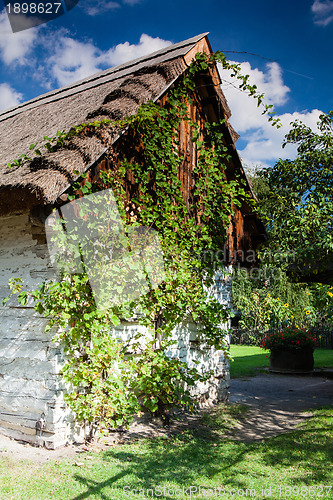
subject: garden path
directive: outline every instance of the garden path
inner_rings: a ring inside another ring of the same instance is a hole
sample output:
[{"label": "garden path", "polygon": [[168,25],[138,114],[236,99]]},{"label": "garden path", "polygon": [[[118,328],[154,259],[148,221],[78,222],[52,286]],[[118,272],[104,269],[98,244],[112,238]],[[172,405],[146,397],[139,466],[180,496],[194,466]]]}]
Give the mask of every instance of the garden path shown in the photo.
[{"label": "garden path", "polygon": [[292,430],[300,423],[312,415],[310,410],[324,406],[333,406],[333,380],[325,377],[270,374],[259,374],[255,377],[231,379],[230,402],[245,404],[249,409],[245,416],[240,419],[233,430],[232,438],[247,441],[258,440]]}]

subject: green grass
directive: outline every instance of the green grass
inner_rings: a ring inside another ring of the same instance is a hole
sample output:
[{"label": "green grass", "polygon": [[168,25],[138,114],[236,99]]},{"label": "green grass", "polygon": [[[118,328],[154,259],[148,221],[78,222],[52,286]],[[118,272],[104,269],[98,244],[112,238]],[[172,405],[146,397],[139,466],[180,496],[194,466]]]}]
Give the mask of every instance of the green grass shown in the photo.
[{"label": "green grass", "polygon": [[[0,500],[80,500],[89,499],[112,500],[137,500],[150,497],[167,499],[214,498],[214,488],[224,488],[225,493],[216,491],[215,497],[228,500],[241,498],[297,500],[301,498],[316,498],[333,499],[333,493],[328,487],[333,484],[333,449],[332,445],[333,423],[333,409],[316,410],[314,418],[293,432],[259,442],[247,443],[232,441],[222,437],[218,432],[221,424],[218,414],[206,429],[211,432],[203,439],[194,435],[188,430],[176,437],[141,441],[131,445],[115,446],[108,451],[97,454],[86,454],[93,458],[89,460],[80,454],[81,468],[68,461],[54,462],[41,465],[6,459],[0,461]],[[188,495],[192,486],[192,496]]]},{"label": "green grass", "polygon": [[328,368],[333,369],[333,350],[329,349],[315,349],[314,354],[315,368]]},{"label": "green grass", "polygon": [[[232,378],[253,376],[261,370],[269,367],[269,357],[270,351],[261,349],[260,347],[250,346],[231,345],[230,348],[231,355],[234,361],[230,363],[230,374]],[[333,350],[323,349],[315,349],[314,356],[315,368],[333,368]]]},{"label": "green grass", "polygon": [[269,351],[264,350],[259,347],[253,346],[230,345],[230,353],[233,359],[230,363],[230,374],[231,378],[254,376],[258,371],[260,369],[268,368],[269,364]]},{"label": "green grass", "polygon": [[[232,431],[236,424],[238,420],[245,417],[249,410],[248,406],[241,404],[226,404],[222,405],[215,406],[203,414],[200,420],[200,424],[204,425],[209,429],[213,429],[216,433],[221,435],[227,431]],[[201,430],[202,435],[205,435],[207,431]]]},{"label": "green grass", "polygon": [[[200,500],[207,498],[222,498],[226,500],[238,500],[242,498],[253,498],[259,500],[294,500],[316,498],[333,499],[333,449],[333,408],[325,408],[314,411],[314,417],[292,432],[252,443],[233,441],[225,437],[225,431],[232,429],[239,419],[246,419],[247,408],[243,405],[222,405],[204,413],[196,429],[189,428],[176,436],[140,441],[130,445],[114,446],[107,452],[79,454],[76,460],[83,465],[78,466],[71,460],[66,459],[40,464],[24,461],[12,460],[1,453],[0,466],[0,500],[7,500],[126,500],[138,500],[144,498],[155,498],[184,500],[190,498]],[[255,368],[268,366],[267,353],[258,347],[231,346],[231,352],[236,362],[232,363],[233,376],[247,376],[255,373]],[[315,350],[315,362],[317,367],[333,367],[332,351]]]}]

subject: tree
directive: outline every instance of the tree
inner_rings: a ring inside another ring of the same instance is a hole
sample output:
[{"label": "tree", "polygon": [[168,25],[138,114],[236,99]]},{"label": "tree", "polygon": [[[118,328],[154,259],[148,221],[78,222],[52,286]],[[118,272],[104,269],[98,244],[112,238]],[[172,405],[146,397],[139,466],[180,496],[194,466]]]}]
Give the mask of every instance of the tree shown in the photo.
[{"label": "tree", "polygon": [[[317,124],[318,130],[314,131],[297,120],[292,124],[292,128],[285,138],[284,146],[288,144],[297,144],[297,157],[293,160],[279,160],[273,168],[269,168],[259,174],[259,202],[262,213],[265,217],[270,238],[266,253],[266,260],[269,252],[275,263],[285,263],[284,267],[297,278],[301,276],[306,279],[330,281],[332,277],[328,272],[332,271],[333,255],[333,236],[332,232],[333,216],[333,111],[321,115]],[[319,274],[320,279],[313,276]]]},{"label": "tree", "polygon": [[297,155],[295,160],[279,160],[274,167],[256,171],[250,178],[258,201],[258,211],[264,219],[269,238],[259,252],[261,263],[258,272],[253,273],[242,270],[234,276],[234,305],[243,313],[239,324],[244,327],[265,329],[283,323],[294,323],[310,326],[332,323],[332,290],[329,285],[333,283],[333,238],[332,234],[333,200],[333,111],[320,116],[317,130],[313,130],[298,121],[294,122],[290,131],[286,136],[284,144],[297,144]]}]

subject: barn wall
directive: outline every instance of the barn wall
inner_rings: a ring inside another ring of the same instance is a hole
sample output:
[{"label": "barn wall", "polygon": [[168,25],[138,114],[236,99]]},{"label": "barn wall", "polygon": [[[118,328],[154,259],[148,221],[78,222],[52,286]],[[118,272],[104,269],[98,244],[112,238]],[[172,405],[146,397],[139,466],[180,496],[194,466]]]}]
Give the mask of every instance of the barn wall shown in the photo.
[{"label": "barn wall", "polygon": [[47,277],[51,278],[54,274],[49,264],[46,245],[39,242],[42,229],[30,223],[28,214],[1,218],[0,269],[0,432],[8,436],[36,442],[36,422],[44,412],[47,424],[43,439],[49,448],[66,443],[68,433],[66,420],[70,418],[68,414],[64,415],[63,386],[59,373],[60,368],[63,363],[63,356],[60,349],[51,340],[51,335],[44,332],[46,320],[40,317],[29,304],[25,307],[20,307],[16,298],[12,297],[6,306],[2,306],[2,299],[9,294],[8,281],[10,277],[21,277],[25,288],[34,289]]},{"label": "barn wall", "polygon": [[[189,319],[175,328],[173,334],[174,344],[169,347],[167,351],[167,355],[187,363],[190,368],[195,368],[202,373],[213,372],[212,378],[205,382],[198,382],[195,387],[188,388],[193,398],[197,398],[200,407],[208,406],[227,399],[229,394],[228,390],[230,377],[229,372],[229,362],[224,358],[223,351],[214,349],[214,347],[202,344],[198,345],[198,340],[200,337],[200,331],[197,326]],[[128,339],[133,338],[139,329],[144,334],[145,328],[132,321],[128,323],[120,325],[112,330],[112,334],[117,337],[123,339]],[[224,329],[228,325],[221,325]]]},{"label": "barn wall", "polygon": [[198,399],[200,407],[210,406],[221,401],[225,401],[229,395],[228,391],[230,378],[229,369],[229,362],[225,360],[223,352],[207,345],[197,345],[197,340],[199,336],[199,332],[197,326],[193,323],[189,321],[183,323],[176,328],[174,332],[174,337],[178,339],[178,344],[169,349],[168,353],[171,357],[175,357],[187,363],[190,368],[197,368],[201,373],[214,372],[209,380],[205,382],[199,382],[193,387],[189,388],[191,395]]},{"label": "barn wall", "polygon": [[[35,289],[46,277],[51,279],[54,275],[48,259],[47,248],[43,240],[43,224],[39,226],[29,220],[28,213],[0,218],[1,239],[0,246],[0,433],[14,438],[37,443],[35,426],[38,419],[45,413],[46,426],[40,442],[50,448],[59,447],[80,436],[80,430],[75,424],[72,416],[64,402],[63,395],[66,389],[59,374],[64,361],[61,349],[51,341],[52,334],[47,334],[43,331],[47,320],[40,317],[28,303],[26,307],[19,306],[15,297],[2,307],[2,299],[9,294],[8,281],[11,277],[20,277],[23,281],[25,289]],[[200,396],[202,405],[226,398],[228,383],[228,367],[221,352],[209,347],[198,349],[196,344],[197,326],[190,322],[186,322],[175,329],[175,336],[178,340],[178,345],[169,351],[170,356],[178,356],[192,366],[194,359],[198,360],[200,369],[213,369],[214,375],[209,383],[199,385],[192,390],[193,394]],[[126,323],[113,330],[113,334],[121,337],[134,335],[138,328],[137,323]],[[222,301],[230,302],[230,286],[220,280],[217,293]]]}]

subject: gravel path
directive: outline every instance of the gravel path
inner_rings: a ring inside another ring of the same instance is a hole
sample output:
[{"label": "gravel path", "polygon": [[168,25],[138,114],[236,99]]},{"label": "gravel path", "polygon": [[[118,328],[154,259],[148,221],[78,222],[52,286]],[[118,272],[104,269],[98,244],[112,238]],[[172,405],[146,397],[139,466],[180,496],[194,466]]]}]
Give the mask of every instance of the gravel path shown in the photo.
[{"label": "gravel path", "polygon": [[230,402],[244,404],[250,408],[245,418],[241,419],[234,429],[233,438],[248,441],[258,440],[292,430],[300,423],[313,415],[309,410],[324,406],[333,406],[333,380],[324,377],[280,375],[274,374],[260,374],[255,377],[231,380],[230,394]]}]

